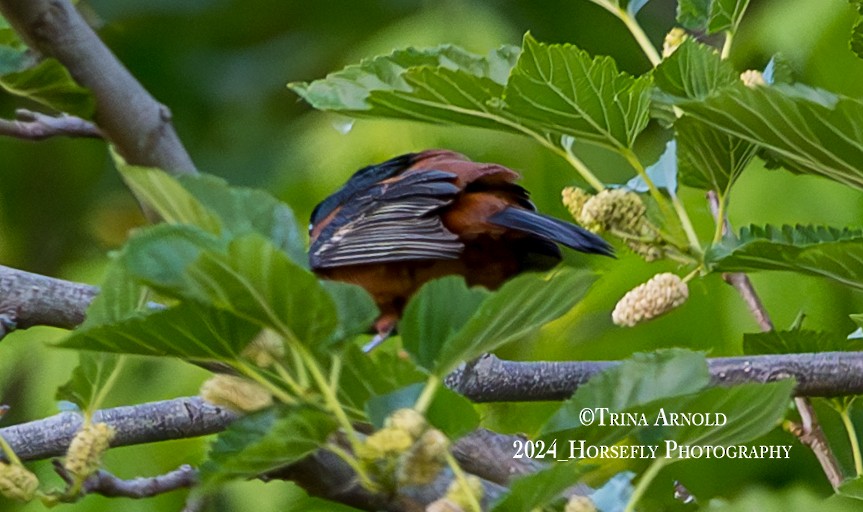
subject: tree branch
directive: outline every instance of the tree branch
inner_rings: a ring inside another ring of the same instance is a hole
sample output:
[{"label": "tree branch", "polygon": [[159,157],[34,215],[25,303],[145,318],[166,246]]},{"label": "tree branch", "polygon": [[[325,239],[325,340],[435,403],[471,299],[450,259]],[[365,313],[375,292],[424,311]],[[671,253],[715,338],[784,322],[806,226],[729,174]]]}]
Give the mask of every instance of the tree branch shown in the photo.
[{"label": "tree branch", "polygon": [[54,57],[66,67],[77,82],[91,91],[95,99],[95,121],[106,137],[130,164],[158,167],[174,173],[195,173],[195,167],[172,126],[170,111],[155,100],[115,57],[86,23],[68,0],[0,0],[0,12],[29,46],[46,56]]},{"label": "tree branch", "polygon": [[[204,402],[200,397],[188,397],[131,406],[125,406],[97,411],[92,421],[109,423],[115,430],[116,434],[111,444],[115,447],[195,437],[220,432],[238,417],[236,413]],[[0,433],[21,460],[38,460],[65,454],[69,444],[83,422],[82,415],[72,412],[66,412],[43,419],[2,428]]]},{"label": "tree branch", "polygon": [[25,109],[17,109],[15,120],[0,119],[0,136],[6,136],[33,141],[38,141],[57,136],[92,138],[102,139],[103,135],[97,126],[90,122],[74,116],[63,114],[55,117]]},{"label": "tree branch", "polygon": [[37,325],[45,325],[71,329],[79,324],[84,320],[86,309],[98,292],[98,287],[48,277],[6,267],[0,265],[0,339],[16,328],[26,328]]},{"label": "tree branch", "polygon": [[[97,494],[108,497],[123,497],[137,499],[147,498],[179,489],[193,487],[198,481],[198,471],[191,466],[183,465],[177,469],[162,475],[151,477],[140,477],[128,480],[122,479],[104,470],[99,470],[88,478],[84,483],[82,489],[83,494]],[[73,482],[60,460],[54,459],[54,470],[68,483]]]}]

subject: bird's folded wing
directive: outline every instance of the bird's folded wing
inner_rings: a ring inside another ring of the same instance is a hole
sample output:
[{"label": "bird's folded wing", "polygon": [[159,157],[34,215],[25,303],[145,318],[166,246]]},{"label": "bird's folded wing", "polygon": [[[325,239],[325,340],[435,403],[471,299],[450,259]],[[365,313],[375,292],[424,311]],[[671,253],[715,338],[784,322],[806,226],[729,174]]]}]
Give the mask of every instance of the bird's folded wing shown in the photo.
[{"label": "bird's folded wing", "polygon": [[354,197],[349,203],[342,205],[333,218],[313,242],[310,251],[310,265],[316,269],[352,265],[428,259],[457,259],[463,250],[463,245],[456,235],[446,229],[436,211],[452,202],[459,189],[453,182],[456,176],[452,173],[433,170],[406,172],[397,178],[377,185]]}]

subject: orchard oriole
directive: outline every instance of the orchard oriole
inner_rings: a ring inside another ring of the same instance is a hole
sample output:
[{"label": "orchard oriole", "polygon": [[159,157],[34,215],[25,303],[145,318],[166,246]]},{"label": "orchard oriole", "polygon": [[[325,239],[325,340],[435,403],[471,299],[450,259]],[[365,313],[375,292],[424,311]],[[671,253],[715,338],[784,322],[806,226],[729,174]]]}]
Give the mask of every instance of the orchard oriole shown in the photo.
[{"label": "orchard oriole", "polygon": [[365,288],[375,300],[381,314],[374,326],[378,334],[367,349],[382,341],[393,329],[409,298],[428,280],[447,275],[463,275],[469,285],[482,285],[494,290],[510,277],[526,270],[549,269],[561,260],[560,244],[582,252],[613,255],[610,245],[600,237],[578,226],[538,213],[526,190],[515,183],[521,175],[498,164],[472,162],[462,154],[445,150],[428,150],[399,156],[382,163],[361,168],[337,191],[316,206],[311,217],[310,230],[311,244],[309,257],[311,269],[324,278],[357,284]]}]

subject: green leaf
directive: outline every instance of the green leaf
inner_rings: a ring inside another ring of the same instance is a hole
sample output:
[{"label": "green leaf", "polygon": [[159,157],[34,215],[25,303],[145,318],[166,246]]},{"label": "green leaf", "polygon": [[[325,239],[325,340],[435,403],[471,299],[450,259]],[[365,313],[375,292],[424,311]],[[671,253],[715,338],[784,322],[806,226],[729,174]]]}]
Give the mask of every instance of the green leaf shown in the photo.
[{"label": "green leaf", "polygon": [[50,107],[58,111],[75,115],[86,118],[90,117],[93,113],[95,102],[89,91],[76,83],[66,68],[53,58],[49,58],[41,61],[33,67],[16,72],[0,75],[0,87],[12,94],[30,99]]},{"label": "green leaf", "polygon": [[[292,262],[287,255],[258,234],[244,235],[233,240],[223,249],[210,239],[202,238],[199,231],[191,238],[192,228],[177,225],[167,227],[155,235],[136,237],[130,241],[128,263],[130,272],[147,285],[164,294],[181,299],[191,300],[233,313],[238,316],[271,328],[282,335],[313,346],[326,340],[334,331],[338,321],[336,307],[333,300],[314,275]],[[185,244],[180,246],[175,239]]]},{"label": "green leaf", "polygon": [[545,469],[519,478],[513,481],[508,492],[493,505],[491,512],[525,511],[534,510],[546,505],[559,498],[564,491],[578,483],[585,473],[585,465],[578,466],[573,463],[556,463]]},{"label": "green leaf", "polygon": [[777,426],[788,410],[788,405],[795,383],[791,378],[781,381],[766,383],[747,383],[728,388],[719,387],[708,389],[678,401],[669,402],[675,412],[708,412],[712,415],[723,415],[728,421],[723,425],[688,425],[668,427],[669,438],[681,445],[718,446],[729,446],[747,442],[765,434]]},{"label": "green leaf", "polygon": [[728,135],[739,138],[768,150],[777,162],[795,172],[819,175],[859,189],[863,189],[863,168],[859,164],[863,159],[863,103],[855,99],[837,97],[825,92],[796,85],[778,84],[773,86],[751,88],[740,85],[726,88],[704,101],[684,102],[678,105],[686,114]]},{"label": "green leaf", "polygon": [[856,351],[863,350],[863,340],[849,340],[844,336],[829,332],[815,331],[801,329],[786,331],[775,331],[756,333],[745,333],[743,341],[744,354],[787,354],[844,351]]},{"label": "green leaf", "polygon": [[[26,49],[20,49],[5,45],[0,42],[0,76],[21,71],[25,65]],[[0,31],[2,31],[3,26],[0,26]]]},{"label": "green leaf", "polygon": [[234,236],[252,233],[258,233],[266,237],[277,247],[285,252],[297,264],[304,267],[308,265],[304,236],[298,228],[298,224],[292,209],[265,191],[241,187],[231,186],[223,180],[212,175],[200,174],[198,175],[183,175],[176,178],[183,187],[208,210],[218,217],[224,230]]},{"label": "green leaf", "polygon": [[367,354],[362,352],[360,348],[349,344],[342,353],[342,370],[339,385],[340,398],[356,409],[364,410],[367,402],[373,396],[385,395],[412,384],[424,382],[428,376],[420,371],[415,364],[406,358],[401,357],[396,353],[387,351],[388,346],[383,346]]},{"label": "green leaf", "polygon": [[[436,393],[426,413],[426,418],[430,424],[439,429],[451,439],[456,439],[476,429],[479,424],[480,418],[473,404],[466,398],[446,388],[439,388]],[[376,428],[381,428],[386,418],[393,412],[400,409],[413,407],[424,387],[424,383],[416,383],[387,394],[372,397],[366,404],[365,409],[369,419]]]},{"label": "green leaf", "polygon": [[[666,144],[665,149],[656,162],[645,169],[646,174],[657,188],[662,189],[666,189],[672,196],[676,194],[678,186],[677,180],[678,170],[677,141],[673,139]],[[642,193],[647,193],[649,190],[647,183],[641,175],[636,175],[625,184],[625,187],[635,192]]]},{"label": "green leaf", "polygon": [[704,258],[713,271],[730,272],[748,272],[756,270],[783,270],[824,277],[854,288],[863,289],[863,229],[842,229],[819,226],[788,226],[776,227],[771,225],[763,226],[743,227],[738,237],[727,237],[720,243],[709,248]]},{"label": "green leaf", "polygon": [[725,31],[736,32],[740,22],[749,4],[750,0],[712,0],[710,15],[707,26],[708,33],[715,33]]},{"label": "green leaf", "polygon": [[201,359],[221,361],[235,360],[238,355],[260,330],[258,325],[226,312],[188,302],[166,309],[130,317],[110,324],[102,324],[73,331],[57,346],[78,349],[153,356],[174,356],[189,359]]},{"label": "green leaf", "polygon": [[795,488],[773,489],[751,489],[743,492],[732,500],[722,502],[710,507],[710,512],[779,512],[817,510],[819,512],[854,512],[859,511],[860,505],[858,501],[848,500],[826,499],[822,493],[817,493],[807,486],[801,485]]},{"label": "green leaf", "polygon": [[470,360],[510,342],[524,338],[536,332],[542,326],[567,312],[579,302],[595,279],[590,273],[569,268],[563,268],[551,274],[523,274],[512,279],[484,300],[477,311],[457,334],[450,338],[441,349],[434,370],[435,375],[443,376],[451,372],[461,362]]},{"label": "green leaf", "polygon": [[308,266],[305,245],[292,210],[264,191],[240,187],[231,187],[224,180],[205,174],[174,177],[159,169],[128,165],[115,153],[115,162],[126,182],[138,198],[151,207],[168,223],[194,225],[208,232],[227,237],[258,233],[266,237],[279,248],[287,253],[294,262],[302,266]]},{"label": "green leaf", "polygon": [[689,30],[698,30],[706,26],[709,17],[711,0],[679,0],[677,7],[677,22]]},{"label": "green leaf", "polygon": [[327,345],[345,340],[362,333],[368,332],[379,313],[378,309],[373,299],[364,288],[352,284],[333,281],[321,281],[320,284],[332,299],[337,312],[338,324],[336,329],[327,341]]},{"label": "green leaf", "polygon": [[836,492],[840,495],[858,500],[863,500],[863,477],[858,477],[856,478],[849,478],[842,482]]},{"label": "green leaf", "polygon": [[55,398],[59,400],[64,400],[74,403],[82,410],[90,410],[101,390],[105,388],[118,366],[119,357],[113,354],[99,353],[95,354],[84,352],[79,354],[79,364],[73,370],[69,380],[58,389]]},{"label": "green leaf", "polygon": [[211,448],[208,461],[201,468],[201,476],[205,485],[212,485],[226,480],[253,477],[298,461],[323,445],[328,437],[336,429],[336,424],[329,414],[307,406],[278,406],[240,418],[217,437]]},{"label": "green leaf", "polygon": [[863,58],[863,16],[860,16],[854,25],[849,43],[851,49],[859,58]]},{"label": "green leaf", "polygon": [[677,98],[704,99],[725,87],[739,82],[739,76],[730,63],[721,59],[719,53],[714,49],[691,38],[687,38],[675,51],[672,55],[663,60],[653,71],[654,84],[666,95]]},{"label": "green leaf", "polygon": [[677,21],[687,29],[696,31],[706,29],[709,34],[725,31],[736,32],[738,26],[749,3],[749,0],[680,0],[678,4]]},{"label": "green leaf", "polygon": [[122,256],[115,256],[108,268],[100,286],[100,291],[88,307],[85,319],[80,328],[86,329],[93,326],[116,323],[139,313],[142,307],[146,292],[145,288],[130,275],[122,261]]},{"label": "green leaf", "polygon": [[469,289],[461,276],[449,276],[426,283],[412,298],[408,304],[400,321],[399,326],[404,348],[412,357],[417,364],[430,372],[434,370],[442,349],[467,322],[477,310],[482,302],[490,294],[485,289],[477,287]]},{"label": "green leaf", "polygon": [[500,98],[506,79],[518,53],[517,47],[505,46],[492,52],[486,57],[481,57],[454,46],[446,45],[428,49],[409,48],[363,61],[358,65],[349,66],[320,80],[309,83],[290,83],[288,87],[317,109],[334,111],[356,116],[401,118],[434,123],[444,122],[499,129],[513,130],[500,115],[499,108],[491,105],[492,100]]},{"label": "green leaf", "polygon": [[175,179],[160,169],[135,166],[125,163],[120,156],[115,154],[115,162],[124,180],[131,190],[143,203],[149,206],[166,222],[170,224],[187,224],[195,226],[207,232],[217,235],[221,233],[221,221],[203,205]]},{"label": "green leaf", "polygon": [[569,135],[581,140],[616,149],[623,147],[631,148],[637,135],[645,128],[649,119],[650,93],[650,76],[635,78],[625,73],[619,72],[613,59],[606,57],[591,58],[586,52],[572,45],[549,45],[537,42],[530,34],[525,34],[521,56],[511,74],[504,93],[506,112],[530,125],[552,133]]},{"label": "green leaf", "polygon": [[623,428],[611,429],[606,426],[584,425],[581,414],[584,409],[594,410],[604,408],[608,411],[622,413],[664,398],[679,397],[700,391],[710,383],[710,374],[703,354],[677,349],[650,353],[640,353],[612,368],[599,374],[577,389],[572,398],[562,404],[559,410],[546,424],[541,431],[544,439],[550,440],[555,438],[590,439],[612,434],[621,439],[628,434]]},{"label": "green leaf", "polygon": [[728,135],[698,120],[685,116],[674,124],[678,145],[678,161],[680,180],[688,186],[708,190],[715,190],[725,194],[755,156],[756,149],[754,145],[736,137]]}]

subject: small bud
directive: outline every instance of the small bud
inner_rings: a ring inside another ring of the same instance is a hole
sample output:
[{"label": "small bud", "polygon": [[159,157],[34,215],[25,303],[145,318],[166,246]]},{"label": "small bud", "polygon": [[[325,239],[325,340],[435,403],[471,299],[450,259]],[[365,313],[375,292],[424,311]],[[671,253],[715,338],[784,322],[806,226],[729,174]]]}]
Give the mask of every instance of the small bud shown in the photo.
[{"label": "small bud", "polygon": [[757,70],[747,70],[740,74],[740,78],[745,86],[751,88],[755,88],[759,86],[765,86],[767,85],[762,73]]},{"label": "small bud", "polygon": [[641,199],[636,193],[623,189],[605,189],[586,201],[577,220],[590,230],[596,232],[601,232],[612,228],[627,232],[634,232],[638,229],[639,225],[645,214],[646,208]]},{"label": "small bud", "polygon": [[274,331],[270,329],[264,329],[246,346],[241,355],[253,362],[257,367],[266,368],[285,356],[285,349],[281,337]]},{"label": "small bud", "polygon": [[226,407],[239,412],[253,412],[267,407],[273,404],[273,398],[270,392],[258,384],[242,377],[222,374],[217,374],[204,382],[200,390],[200,394],[203,399],[211,404]]},{"label": "small bud", "polygon": [[674,27],[666,35],[664,39],[662,53],[662,57],[666,58],[673,54],[676,49],[686,40],[688,36],[685,30],[679,27]]},{"label": "small bud", "polygon": [[575,220],[580,221],[580,216],[584,205],[592,196],[583,189],[575,187],[567,187],[562,190],[562,201],[564,205],[568,210]]},{"label": "small bud", "polygon": [[591,499],[585,496],[574,495],[570,498],[565,507],[564,512],[596,512],[597,508]]},{"label": "small bud", "polygon": [[446,498],[441,498],[431,503],[426,507],[425,512],[464,512],[464,509],[457,504]]},{"label": "small bud", "polygon": [[399,481],[406,484],[423,485],[432,483],[446,464],[446,455],[449,449],[449,439],[440,431],[436,429],[428,429],[403,457],[399,464],[398,477]]},{"label": "small bud", "polygon": [[7,498],[25,502],[32,500],[38,487],[39,482],[36,476],[23,466],[16,464],[11,464],[0,461],[0,494]]},{"label": "small bud", "polygon": [[404,408],[394,411],[385,421],[384,426],[403,430],[409,434],[413,440],[418,439],[427,428],[427,423],[425,418],[420,413],[413,409],[409,408]]},{"label": "small bud", "polygon": [[71,442],[67,451],[64,467],[68,473],[82,482],[99,468],[102,458],[115,434],[114,428],[105,423],[90,423],[82,427],[77,433]]},{"label": "small bud", "polygon": [[373,461],[392,456],[397,456],[407,451],[413,443],[413,439],[406,431],[391,427],[386,427],[379,430],[366,438],[364,442],[357,450],[357,456],[361,459],[368,461]]},{"label": "small bud", "polygon": [[648,281],[629,291],[617,304],[612,314],[613,321],[616,325],[632,327],[639,323],[659,316],[683,304],[688,297],[688,289],[686,285],[677,275],[670,273],[662,273],[656,275]]},{"label": "small bud", "polygon": [[484,494],[484,489],[481,481],[479,477],[472,475],[466,475],[467,489],[463,486],[459,480],[454,480],[450,485],[445,496],[446,499],[452,502],[462,509],[471,509],[471,497],[477,501],[481,501]]}]

